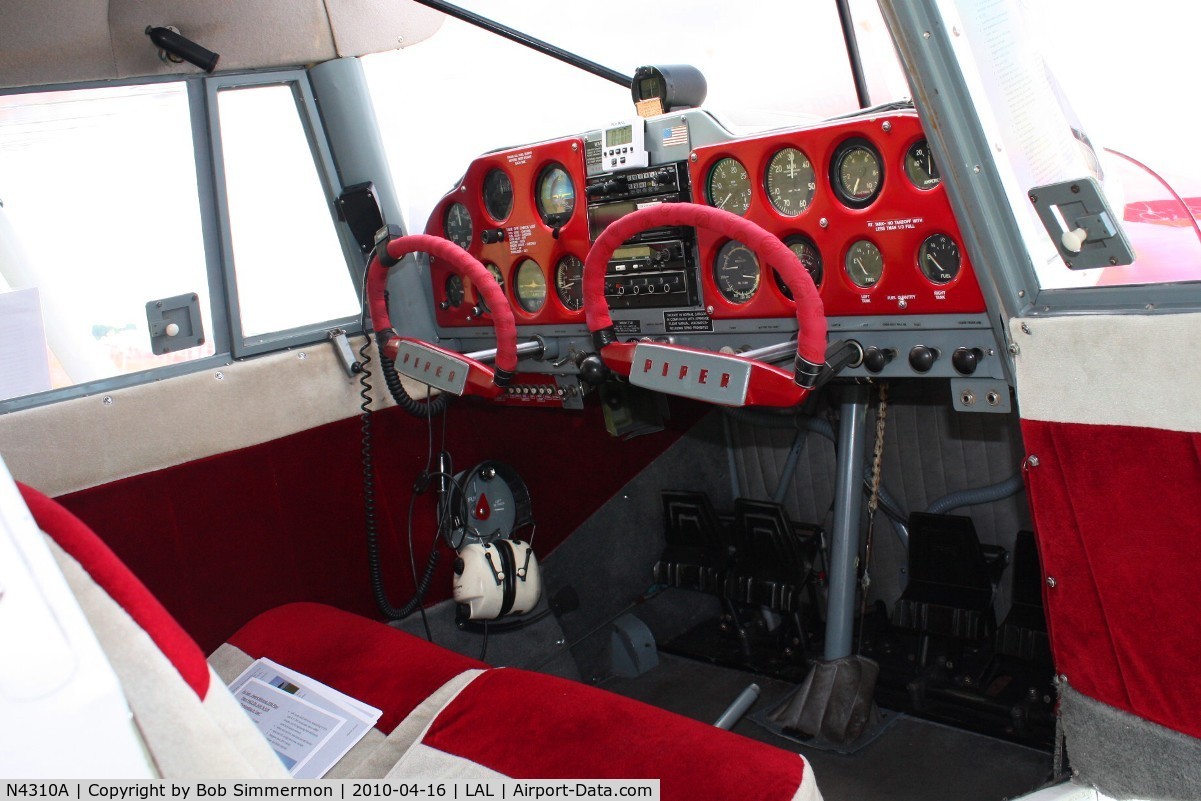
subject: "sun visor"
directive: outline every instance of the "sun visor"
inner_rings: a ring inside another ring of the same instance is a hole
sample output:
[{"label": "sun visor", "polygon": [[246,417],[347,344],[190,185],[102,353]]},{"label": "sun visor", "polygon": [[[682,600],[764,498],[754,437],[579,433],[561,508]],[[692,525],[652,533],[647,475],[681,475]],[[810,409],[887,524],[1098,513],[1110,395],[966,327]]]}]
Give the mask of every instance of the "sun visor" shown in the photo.
[{"label": "sun visor", "polygon": [[0,88],[178,73],[193,74],[198,71],[189,64],[163,63],[145,33],[147,26],[174,26],[186,37],[219,54],[219,71],[302,65],[406,47],[430,37],[441,26],[444,15],[407,0],[243,0],[235,5],[219,0],[162,0],[157,2],[64,0],[61,14],[46,16],[43,4],[29,0],[17,0],[6,5],[6,24],[0,28]]}]

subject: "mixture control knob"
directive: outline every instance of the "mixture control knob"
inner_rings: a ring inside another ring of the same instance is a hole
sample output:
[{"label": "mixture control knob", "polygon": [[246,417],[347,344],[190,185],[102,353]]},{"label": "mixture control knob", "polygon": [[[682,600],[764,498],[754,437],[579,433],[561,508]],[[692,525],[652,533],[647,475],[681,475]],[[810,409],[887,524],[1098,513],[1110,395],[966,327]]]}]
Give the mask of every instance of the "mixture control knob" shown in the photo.
[{"label": "mixture control knob", "polygon": [[874,374],[881,372],[884,368],[896,356],[896,351],[890,348],[884,349],[872,347],[864,351],[863,364],[867,371]]},{"label": "mixture control knob", "polygon": [[918,345],[913,347],[909,353],[908,360],[913,370],[919,373],[926,373],[932,368],[939,355],[938,351],[923,345]]},{"label": "mixture control knob", "polygon": [[961,374],[966,375],[970,375],[974,373],[983,355],[982,351],[977,348],[972,348],[960,347],[953,352],[952,357],[952,364],[955,370]]}]

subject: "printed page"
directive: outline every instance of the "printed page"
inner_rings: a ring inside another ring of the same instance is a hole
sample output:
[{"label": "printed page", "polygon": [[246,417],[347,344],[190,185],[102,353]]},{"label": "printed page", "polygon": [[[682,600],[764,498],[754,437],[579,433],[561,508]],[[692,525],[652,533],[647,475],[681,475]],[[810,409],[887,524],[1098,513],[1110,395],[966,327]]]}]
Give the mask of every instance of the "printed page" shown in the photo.
[{"label": "printed page", "polygon": [[[243,684],[236,694],[236,699],[271,745],[293,778],[318,778],[306,775],[305,766],[313,761],[322,748],[347,721],[342,717],[329,713],[287,691],[265,683],[259,679],[251,678]],[[321,769],[322,775],[332,763]]]}]

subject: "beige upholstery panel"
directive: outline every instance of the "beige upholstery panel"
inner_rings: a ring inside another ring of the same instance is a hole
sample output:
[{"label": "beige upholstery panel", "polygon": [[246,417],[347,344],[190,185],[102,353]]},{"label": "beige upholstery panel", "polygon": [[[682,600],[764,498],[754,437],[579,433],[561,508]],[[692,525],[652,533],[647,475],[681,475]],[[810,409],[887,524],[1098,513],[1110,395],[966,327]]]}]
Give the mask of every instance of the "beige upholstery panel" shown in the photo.
[{"label": "beige upholstery panel", "polygon": [[[359,414],[359,379],[348,377],[330,343],[318,343],[308,347],[233,363],[223,367],[111,392],[0,415],[0,451],[15,479],[55,496],[272,440]],[[373,349],[372,376],[376,410],[392,405]],[[425,397],[426,386],[405,382],[412,397]],[[353,343],[356,352],[362,340]]]}]

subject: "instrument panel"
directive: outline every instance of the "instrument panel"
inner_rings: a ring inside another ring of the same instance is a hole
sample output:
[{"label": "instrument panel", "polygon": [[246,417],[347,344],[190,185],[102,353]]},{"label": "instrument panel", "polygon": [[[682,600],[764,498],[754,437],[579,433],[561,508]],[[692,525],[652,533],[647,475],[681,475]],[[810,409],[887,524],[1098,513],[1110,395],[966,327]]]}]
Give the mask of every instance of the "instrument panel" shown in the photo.
[{"label": "instrument panel", "polygon": [[[916,113],[896,112],[699,145],[680,155],[681,161],[596,175],[585,167],[585,138],[574,137],[488,154],[472,162],[459,185],[438,204],[425,232],[446,237],[474,255],[498,278],[521,326],[551,326],[554,334],[583,326],[582,266],[592,242],[605,225],[642,204],[686,199],[742,215],[778,237],[795,252],[818,286],[828,318],[984,313],[985,303]],[[776,273],[766,275],[750,249],[706,231],[650,235],[661,241],[624,248],[625,264],[611,264],[606,289],[617,321],[625,308],[694,308],[695,314],[665,318],[686,320],[686,331],[713,330],[713,322],[787,321],[795,316],[792,293]],[[489,325],[491,314],[474,288],[435,263],[431,267],[437,325],[449,329]],[[639,257],[644,271],[656,269],[672,248],[686,251],[678,261],[680,272],[638,280]],[[697,328],[697,314],[708,318],[710,326]],[[640,290],[658,297],[617,295]],[[611,196],[621,202],[598,202]]]}]

